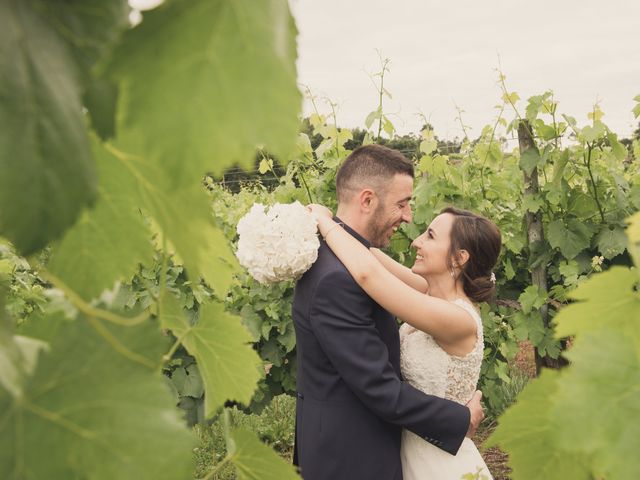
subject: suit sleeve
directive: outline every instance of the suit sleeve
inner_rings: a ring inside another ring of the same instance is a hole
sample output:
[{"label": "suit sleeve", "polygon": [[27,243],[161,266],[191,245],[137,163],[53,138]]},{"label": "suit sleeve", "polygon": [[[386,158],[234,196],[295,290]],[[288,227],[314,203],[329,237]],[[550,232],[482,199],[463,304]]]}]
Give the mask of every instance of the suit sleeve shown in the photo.
[{"label": "suit sleeve", "polygon": [[342,378],[357,397],[375,414],[386,421],[408,429],[436,446],[452,454],[457,452],[468,429],[470,413],[467,407],[451,401],[425,394],[399,379],[389,360],[388,350],[374,325],[370,299],[346,271],[333,271],[324,276],[318,283],[309,312],[311,324],[317,338],[326,354]]}]

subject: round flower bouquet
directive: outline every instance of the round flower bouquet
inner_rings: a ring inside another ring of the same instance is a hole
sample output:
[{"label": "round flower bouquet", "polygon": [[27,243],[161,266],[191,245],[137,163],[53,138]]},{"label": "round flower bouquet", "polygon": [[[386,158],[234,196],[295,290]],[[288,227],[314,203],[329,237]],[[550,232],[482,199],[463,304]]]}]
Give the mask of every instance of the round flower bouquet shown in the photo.
[{"label": "round flower bouquet", "polygon": [[275,204],[268,209],[263,204],[254,204],[248,213],[238,221],[237,230],[239,235],[238,248],[236,254],[240,264],[247,269],[250,275],[259,282],[269,284],[297,278],[309,269],[316,260],[320,243],[317,234],[317,223],[315,219],[303,205],[297,201],[290,204]]}]

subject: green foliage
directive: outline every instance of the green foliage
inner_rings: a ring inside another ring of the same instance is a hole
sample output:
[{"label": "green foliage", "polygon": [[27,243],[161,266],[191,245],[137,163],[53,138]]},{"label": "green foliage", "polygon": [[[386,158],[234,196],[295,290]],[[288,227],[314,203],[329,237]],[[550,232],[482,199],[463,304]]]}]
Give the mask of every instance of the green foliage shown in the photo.
[{"label": "green foliage", "polygon": [[[224,312],[223,306],[217,303],[204,304],[199,311],[199,318],[192,324],[175,297],[167,294],[161,304],[161,326],[170,330],[178,340],[197,361],[207,394],[205,398],[205,417],[211,417],[226,400],[237,400],[246,404],[250,401],[255,389],[255,384],[260,377],[258,366],[261,360],[251,349],[243,348],[251,337],[234,316]],[[234,368],[227,366],[232,364]]]},{"label": "green foliage", "polygon": [[3,414],[0,430],[0,470],[2,478],[75,478],[84,474],[97,479],[132,479],[186,476],[192,467],[189,449],[191,437],[181,424],[170,400],[169,392],[154,369],[166,344],[155,326],[149,322],[136,327],[111,327],[94,318],[80,316],[73,322],[58,315],[35,319],[21,332],[48,345],[25,383],[24,390],[16,396],[0,389],[0,404]]},{"label": "green foliage", "polygon": [[49,270],[85,299],[95,298],[104,290],[112,287],[116,280],[133,276],[139,264],[149,264],[152,259],[153,251],[149,236],[149,231],[131,193],[136,187],[136,179],[94,139],[93,144],[93,153],[101,183],[98,199],[94,208],[84,211],[76,226],[68,231],[62,240],[54,247],[48,265]]},{"label": "green foliage", "polygon": [[[0,252],[0,401],[3,413],[0,464],[1,478],[183,478],[189,474],[192,437],[177,413],[168,385],[182,394],[180,401],[206,399],[204,412],[210,419],[228,398],[249,403],[260,375],[260,359],[247,343],[251,337],[237,317],[224,311],[222,302],[238,268],[232,252],[214,221],[202,179],[207,172],[221,172],[235,163],[250,165],[257,147],[267,146],[285,159],[294,146],[300,100],[295,74],[295,26],[285,0],[255,3],[172,0],[145,14],[142,24],[130,28],[127,1],[7,1],[0,3],[2,51],[0,116],[5,127],[0,135],[0,231],[22,255],[30,255],[28,263],[3,246]],[[247,478],[284,470],[296,476],[248,433],[235,434],[238,473]],[[35,254],[52,242],[49,256]]]},{"label": "green foliage", "polygon": [[[640,473],[640,462],[633,453],[634,440],[640,432],[640,407],[636,399],[637,387],[640,383],[640,297],[638,293],[639,278],[637,269],[619,266],[594,276],[581,284],[569,295],[575,302],[563,308],[555,318],[558,324],[557,335],[574,335],[573,347],[565,354],[571,362],[570,366],[559,372],[545,371],[540,378],[531,382],[516,405],[510,408],[500,420],[500,425],[490,440],[490,444],[499,444],[509,451],[515,478],[633,478],[637,478]],[[636,213],[628,230],[631,245],[637,247],[640,218]]]},{"label": "green foliage", "polygon": [[[295,36],[297,32],[285,1],[277,0],[255,3],[247,0],[234,2],[175,0],[145,14],[144,21],[136,28],[129,30],[111,56],[106,74],[118,80],[121,88],[119,110],[121,118],[118,127],[121,145],[125,151],[144,154],[148,159],[159,163],[170,174],[165,180],[171,185],[193,185],[193,179],[207,172],[222,173],[225,167],[237,162],[250,168],[256,145],[268,145],[272,153],[284,156],[291,151],[298,125],[297,116],[300,106],[300,96],[296,84],[295,60],[296,56]],[[258,82],[250,72],[261,72]],[[177,135],[184,130],[190,135]]]}]

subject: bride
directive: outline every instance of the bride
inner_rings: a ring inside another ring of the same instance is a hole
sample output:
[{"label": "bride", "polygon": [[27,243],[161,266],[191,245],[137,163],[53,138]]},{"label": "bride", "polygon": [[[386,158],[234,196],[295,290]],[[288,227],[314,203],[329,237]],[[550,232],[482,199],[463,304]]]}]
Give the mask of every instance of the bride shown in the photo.
[{"label": "bride", "polygon": [[[492,272],[501,248],[500,232],[494,224],[485,218],[469,212],[450,207],[444,209],[412,244],[416,251],[416,262],[410,270],[376,249],[368,249],[333,220],[331,211],[320,205],[310,205],[309,209],[317,219],[319,231],[329,246],[364,291],[385,309],[405,322],[400,328],[401,366],[404,379],[423,392],[466,404],[473,396],[479,376],[483,352],[483,335],[481,318],[474,304],[491,298],[495,289],[495,278]],[[401,457],[404,480],[433,479],[459,479],[466,473],[477,474],[480,479],[492,479],[491,474],[476,447],[469,438],[465,438],[456,457],[428,443],[408,430],[402,432]]]}]

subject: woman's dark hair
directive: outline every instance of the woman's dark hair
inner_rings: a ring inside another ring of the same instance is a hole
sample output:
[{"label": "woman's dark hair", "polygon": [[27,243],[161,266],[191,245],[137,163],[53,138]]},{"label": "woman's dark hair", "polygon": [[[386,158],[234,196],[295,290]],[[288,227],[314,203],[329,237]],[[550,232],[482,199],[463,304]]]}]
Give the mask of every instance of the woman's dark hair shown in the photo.
[{"label": "woman's dark hair", "polygon": [[449,267],[453,268],[452,259],[457,258],[459,250],[466,250],[469,255],[469,260],[462,265],[460,276],[465,294],[474,302],[490,301],[495,294],[495,283],[491,278],[493,269],[496,264],[501,248],[501,233],[497,226],[489,220],[472,212],[451,207],[446,207],[439,214],[449,213],[455,216],[451,231],[451,242],[448,260]]}]

